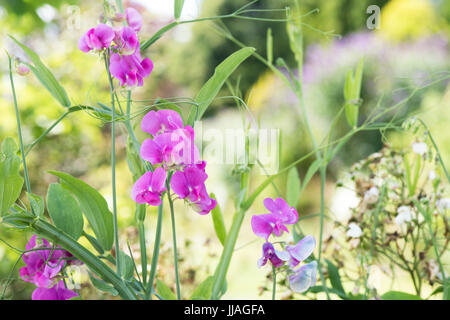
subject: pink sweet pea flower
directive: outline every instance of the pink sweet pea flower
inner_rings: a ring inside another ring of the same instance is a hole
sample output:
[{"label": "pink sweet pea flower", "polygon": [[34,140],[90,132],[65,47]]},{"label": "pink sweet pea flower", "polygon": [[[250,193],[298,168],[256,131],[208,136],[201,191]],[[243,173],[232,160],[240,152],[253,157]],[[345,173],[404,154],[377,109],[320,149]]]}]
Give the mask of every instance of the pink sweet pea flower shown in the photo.
[{"label": "pink sweet pea flower", "polygon": [[283,264],[291,258],[287,252],[279,251],[274,248],[273,244],[269,242],[265,242],[263,245],[263,255],[258,261],[258,267],[261,267],[265,265],[269,259],[270,261],[275,268],[281,267]]},{"label": "pink sweet pea flower", "polygon": [[114,48],[123,55],[130,55],[134,53],[139,47],[139,41],[136,32],[130,27],[125,26],[119,29],[114,30],[115,34],[114,41],[117,46]]},{"label": "pink sweet pea flower", "polygon": [[202,215],[210,212],[217,204],[216,200],[209,197],[206,189],[205,182],[208,177],[204,169],[207,162],[203,161],[198,164],[186,167],[185,167],[183,171],[178,171],[174,173],[171,179],[171,189],[178,195],[180,199],[186,199],[191,205],[194,211]]},{"label": "pink sweet pea flower", "polygon": [[39,287],[34,290],[32,294],[32,300],[67,300],[79,296],[76,292],[70,290],[65,287],[63,280],[60,281],[50,288],[41,288]]},{"label": "pink sweet pea flower", "polygon": [[117,53],[113,53],[110,57],[110,65],[109,69],[113,77],[119,80],[122,87],[126,85],[130,87],[135,85],[139,86],[143,86],[143,78],[149,76],[153,69],[153,62],[148,58],[141,59],[141,56],[138,49],[133,54],[129,55],[121,55]]},{"label": "pink sweet pea flower", "polygon": [[301,240],[295,245],[291,246],[289,245],[285,247],[291,258],[289,264],[292,268],[296,266],[301,262],[307,259],[312,253],[316,245],[315,239],[312,235],[308,235]]},{"label": "pink sweet pea flower", "polygon": [[154,172],[147,172],[135,182],[132,191],[132,199],[136,202],[142,204],[146,203],[153,206],[157,206],[161,204],[161,193],[166,190],[165,186],[164,186],[167,175],[166,171],[162,167],[157,167]]},{"label": "pink sweet pea flower", "polygon": [[[58,247],[55,247],[51,249],[38,250],[27,252],[23,255],[23,260],[27,266],[20,268],[20,276],[24,281],[33,283],[38,287],[42,287],[46,288],[51,286],[54,282],[54,279],[65,265],[64,257],[72,256],[66,251]],[[26,251],[41,248],[50,248],[52,247],[47,240],[42,238],[42,244],[37,245],[37,236],[33,235],[26,246]]]},{"label": "pink sweet pea flower", "polygon": [[290,287],[294,292],[301,293],[305,292],[310,287],[315,285],[317,278],[317,264],[316,260],[302,266],[296,270],[294,270],[294,273],[288,276],[289,284],[290,282]]},{"label": "pink sweet pea flower", "polygon": [[141,124],[141,128],[143,131],[155,136],[158,134],[169,132],[178,129],[183,128],[183,121],[180,115],[176,111],[168,109],[165,109],[157,111],[151,111],[146,114],[143,118]]},{"label": "pink sweet pea flower", "polygon": [[115,36],[113,29],[109,26],[105,24],[99,24],[96,28],[92,28],[83,35],[80,39],[78,43],[78,48],[84,52],[88,52],[92,50],[96,50],[100,51],[104,49],[110,47],[111,43]]},{"label": "pink sweet pea flower", "polygon": [[139,12],[135,9],[130,7],[125,10],[126,18],[128,24],[131,28],[137,32],[140,31],[140,30],[142,26],[142,18]]},{"label": "pink sweet pea flower", "polygon": [[194,143],[194,131],[191,126],[187,126],[182,129],[177,129],[171,132],[163,133],[158,135],[153,139],[145,139],[141,146],[140,154],[143,159],[148,161],[153,165],[162,163],[166,166],[170,167],[172,166],[187,165],[198,162],[199,156],[199,152]]},{"label": "pink sweet pea flower", "polygon": [[271,212],[267,214],[257,215],[252,216],[251,223],[253,231],[256,235],[261,237],[267,240],[272,233],[276,236],[282,235],[283,231],[289,232],[288,228],[286,227],[286,223],[290,225],[295,224],[298,220],[298,213],[294,207],[290,207],[283,198],[278,198],[274,200],[269,198],[265,198],[264,203],[265,207]]}]

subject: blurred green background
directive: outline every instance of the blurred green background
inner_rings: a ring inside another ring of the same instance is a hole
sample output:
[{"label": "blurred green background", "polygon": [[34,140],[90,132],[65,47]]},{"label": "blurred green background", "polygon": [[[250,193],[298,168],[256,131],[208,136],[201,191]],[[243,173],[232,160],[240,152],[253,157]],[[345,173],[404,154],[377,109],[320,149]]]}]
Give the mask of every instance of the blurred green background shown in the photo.
[{"label": "blurred green background", "polygon": [[[304,18],[304,81],[305,99],[314,132],[319,141],[323,138],[333,117],[344,102],[343,89],[346,71],[355,67],[361,58],[365,58],[360,121],[364,120],[381,100],[382,107],[388,107],[406,97],[418,86],[423,86],[450,72],[450,2],[442,0],[400,0],[380,1],[358,0],[301,0],[301,12],[306,13],[316,8],[321,10]],[[11,54],[27,59],[6,35],[11,33],[36,51],[67,90],[73,104],[93,105],[109,100],[108,84],[102,61],[97,55],[80,53],[77,43],[82,34],[96,23],[102,11],[102,1],[72,0],[0,0],[1,45]],[[153,73],[145,82],[145,87],[133,90],[135,113],[158,97],[193,97],[221,61],[239,47],[217,33],[212,21],[181,25],[166,34],[144,53],[156,64]],[[95,187],[110,201],[110,125],[83,112],[76,112],[64,119],[27,157],[33,193],[45,196],[48,184],[55,181],[47,170],[64,171],[81,178]],[[305,154],[311,149],[298,113],[295,95],[256,59],[250,58],[232,75],[231,84],[237,83],[251,111],[265,128],[282,128],[281,168]],[[220,255],[221,246],[214,233],[210,216],[198,215],[178,201],[176,207],[183,287],[186,298],[197,283],[212,273]],[[261,244],[251,232],[249,215],[265,212],[261,201],[257,201],[245,220],[230,269],[227,298],[237,299],[269,297],[264,290],[267,272],[256,268]],[[450,132],[447,127],[450,120],[450,85],[445,81],[420,90],[395,117],[416,114],[426,121],[439,147],[446,165],[450,165]],[[64,111],[33,76],[15,78],[25,144],[30,143],[40,136]],[[271,27],[274,39],[274,58],[282,57],[291,67],[295,66],[294,55],[290,52],[285,23],[234,19],[226,19],[223,23],[235,37],[265,57],[266,51],[266,29]],[[326,192],[328,208],[341,199],[336,199],[336,182],[351,164],[380,149],[391,134],[373,131],[360,134],[352,140],[330,165]],[[118,169],[117,176],[119,221],[121,228],[121,244],[131,243],[135,259],[139,258],[138,242],[134,220],[134,204],[130,197],[132,180],[125,159],[126,136],[120,132],[117,138]],[[210,165],[208,169],[208,190],[216,194],[229,227],[238,191],[238,177],[230,175],[231,166]],[[139,9],[145,20],[140,38],[145,40],[160,28],[173,20],[172,1],[142,1],[124,1],[125,7],[133,6]],[[16,299],[29,299],[34,286],[19,280],[18,270],[22,263],[12,269],[19,255],[0,242],[0,291],[8,278],[14,279],[7,289],[8,297]],[[0,141],[9,135],[18,138],[8,76],[6,53],[0,56],[0,73],[2,80],[0,91]],[[231,13],[249,1],[243,0],[186,0],[182,20]],[[204,127],[224,128],[240,121],[241,116],[232,99],[217,99],[205,116]],[[173,272],[169,221],[165,221],[160,266],[157,274],[168,283],[173,283]],[[319,212],[318,182],[314,178],[300,200],[298,209],[301,215]],[[19,248],[24,246],[30,234],[9,230],[0,223],[0,238]],[[377,31],[366,28],[367,7],[376,3],[381,9],[381,26]],[[157,210],[148,207],[147,214],[148,247],[151,254]],[[281,9],[290,4],[289,0],[261,0],[251,7],[262,9]],[[84,299],[108,298],[91,288],[85,275],[81,277]],[[303,228],[307,233],[318,234],[317,220],[308,219]],[[267,12],[256,15],[265,18],[284,18],[280,12]],[[343,122],[337,126],[336,136],[342,135],[349,127]],[[145,138],[139,128],[140,115],[134,119],[139,139]],[[310,162],[306,161],[298,169],[302,178]],[[285,184],[285,176],[275,181],[283,191]],[[263,179],[255,170],[253,186]],[[261,197],[274,195],[269,187]],[[323,35],[328,30],[343,37]],[[232,95],[225,87],[220,95]],[[381,282],[379,290],[383,292],[387,287]],[[388,114],[385,120],[392,118],[395,114]]]}]

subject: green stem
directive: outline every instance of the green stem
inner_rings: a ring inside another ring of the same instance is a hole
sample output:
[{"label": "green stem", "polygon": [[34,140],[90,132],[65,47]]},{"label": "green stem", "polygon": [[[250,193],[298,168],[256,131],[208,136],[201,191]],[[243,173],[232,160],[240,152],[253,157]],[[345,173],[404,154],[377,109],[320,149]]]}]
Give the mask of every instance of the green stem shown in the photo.
[{"label": "green stem", "polygon": [[21,156],[24,170],[24,174],[27,192],[31,194],[31,188],[30,184],[28,171],[25,158],[24,146],[23,142],[20,118],[16,95],[15,90],[14,82],[12,72],[12,62],[11,58],[8,53],[9,65],[9,73],[11,86],[12,90],[14,105],[18,132],[20,147]]},{"label": "green stem", "polygon": [[145,226],[143,221],[139,221],[138,224],[138,228],[140,245],[141,259],[142,273],[143,283],[144,287],[146,287],[147,281],[147,256],[146,247],[145,230]]},{"label": "green stem", "polygon": [[167,189],[167,198],[168,198],[171,215],[171,219],[172,235],[173,241],[174,259],[175,277],[176,283],[176,287],[177,299],[179,300],[181,299],[180,288],[179,276],[178,265],[178,258],[177,247],[176,232],[175,217],[174,213],[173,202],[170,195],[170,186],[169,182],[166,183]]},{"label": "green stem", "polygon": [[275,300],[276,292],[276,270],[274,266],[272,264],[272,276],[273,280],[272,293],[272,300]]},{"label": "green stem", "polygon": [[122,264],[120,256],[119,235],[118,227],[116,190],[116,180],[115,167],[116,163],[115,154],[115,107],[114,90],[113,81],[109,69],[109,65],[108,60],[109,52],[108,50],[108,54],[104,54],[105,66],[107,73],[110,87],[111,103],[112,114],[111,127],[111,144],[112,142],[111,151],[111,164],[112,168],[111,172],[112,178],[112,186],[113,208],[113,216],[114,232],[116,253],[117,269],[118,274],[121,274]]},{"label": "green stem", "polygon": [[148,298],[152,299],[151,292],[152,294],[154,280],[155,278],[158,261],[161,238],[161,234],[163,215],[163,205],[161,204],[158,208],[158,213],[156,230],[155,235],[154,246],[152,258],[151,267],[149,278],[149,282],[147,284],[147,298]]}]

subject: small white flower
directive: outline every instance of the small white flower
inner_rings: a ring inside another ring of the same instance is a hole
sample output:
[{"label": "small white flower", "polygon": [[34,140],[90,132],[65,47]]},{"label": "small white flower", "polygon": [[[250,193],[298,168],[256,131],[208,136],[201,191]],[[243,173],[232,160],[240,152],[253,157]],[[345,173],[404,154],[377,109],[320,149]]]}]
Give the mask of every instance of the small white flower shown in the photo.
[{"label": "small white flower", "polygon": [[379,191],[377,187],[373,187],[364,193],[364,201],[365,201],[370,204],[376,203],[378,199],[379,195]]},{"label": "small white flower", "polygon": [[442,212],[448,209],[450,209],[450,198],[443,198],[436,201],[436,208],[440,211]]},{"label": "small white flower", "polygon": [[400,206],[397,210],[397,215],[395,218],[395,222],[397,225],[401,225],[405,223],[406,222],[410,222],[412,218],[411,212],[411,208],[408,206]]},{"label": "small white flower", "polygon": [[417,154],[422,155],[426,153],[428,149],[427,144],[423,142],[416,142],[412,144],[412,148],[413,152]]},{"label": "small white flower", "polygon": [[429,173],[428,177],[430,181],[431,180],[432,181],[436,179],[437,176],[435,171],[433,170],[432,169]]},{"label": "small white flower", "polygon": [[357,238],[359,238],[362,234],[363,233],[361,229],[357,224],[352,222],[348,226],[349,229],[346,234],[347,234],[348,237]]}]

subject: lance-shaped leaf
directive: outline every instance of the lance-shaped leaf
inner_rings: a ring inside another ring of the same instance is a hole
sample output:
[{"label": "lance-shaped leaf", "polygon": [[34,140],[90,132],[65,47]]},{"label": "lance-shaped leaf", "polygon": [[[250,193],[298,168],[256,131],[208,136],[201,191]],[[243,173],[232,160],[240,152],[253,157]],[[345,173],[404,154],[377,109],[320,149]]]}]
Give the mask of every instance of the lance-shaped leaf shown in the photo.
[{"label": "lance-shaped leaf", "polygon": [[301,187],[301,183],[299,175],[297,170],[296,167],[292,167],[288,172],[287,180],[286,193],[286,200],[289,205],[295,207],[297,204],[299,199]]},{"label": "lance-shaped leaf", "polygon": [[16,42],[25,52],[32,62],[34,64],[26,63],[26,64],[35,75],[42,84],[59,103],[64,107],[70,107],[71,103],[64,88],[61,86],[52,73],[43,63],[37,54],[32,50],[23,44],[12,36],[9,37]]},{"label": "lance-shaped leaf", "polygon": [[163,299],[168,300],[175,300],[177,299],[175,295],[172,291],[165,283],[160,280],[157,280],[156,283],[156,290],[157,292]]},{"label": "lance-shaped leaf", "polygon": [[47,206],[49,214],[55,226],[62,230],[76,240],[81,236],[83,229],[83,219],[81,210],[77,201],[71,194],[71,193],[62,187],[61,184],[53,183],[49,187],[47,194]]},{"label": "lance-shaped leaf", "polygon": [[241,63],[254,53],[255,49],[250,47],[245,47],[235,52],[228,57],[216,67],[213,76],[205,83],[196,96],[195,101],[198,105],[191,108],[188,119],[188,124],[193,125],[196,120],[200,120],[204,113],[215,97],[227,79]]},{"label": "lance-shaped leaf", "polygon": [[181,15],[182,9],[184,4],[184,0],[174,0],[174,13],[175,19],[179,19]]},{"label": "lance-shaped leaf", "polygon": [[35,194],[27,192],[27,195],[30,202],[30,207],[31,207],[34,214],[41,217],[44,215],[44,208],[45,210],[44,202],[43,198]]},{"label": "lance-shaped leaf", "polygon": [[209,276],[201,283],[200,283],[191,296],[191,300],[207,300],[210,298],[214,281],[214,277],[210,276]]},{"label": "lance-shaped leaf", "polygon": [[113,218],[112,214],[108,208],[106,201],[100,193],[88,184],[66,173],[54,171],[50,171],[50,173],[60,178],[62,186],[69,190],[77,198],[82,210],[94,232],[98,241],[105,250],[110,250],[112,246],[114,238],[113,227]]},{"label": "lance-shaped leaf", "polygon": [[17,155],[18,147],[14,140],[8,137],[3,141],[0,156],[0,216],[7,214],[8,210],[14,203],[20,195],[24,181],[19,172],[20,166],[20,159]]},{"label": "lance-shaped leaf", "polygon": [[[223,245],[224,245],[226,237],[226,230],[223,215],[219,205],[218,203],[215,208],[211,211],[211,214],[215,231],[218,238],[222,244]],[[212,192],[210,195],[211,198],[216,199],[214,194]]]}]

